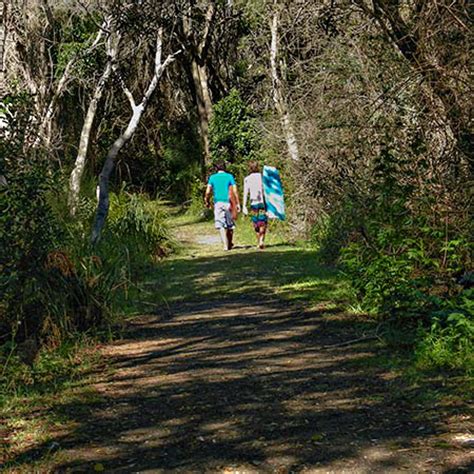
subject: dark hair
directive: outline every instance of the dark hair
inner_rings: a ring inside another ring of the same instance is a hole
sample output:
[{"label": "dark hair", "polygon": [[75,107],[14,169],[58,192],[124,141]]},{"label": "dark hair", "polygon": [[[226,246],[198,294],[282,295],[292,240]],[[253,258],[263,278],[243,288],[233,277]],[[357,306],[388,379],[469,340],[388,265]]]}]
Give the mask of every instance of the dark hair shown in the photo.
[{"label": "dark hair", "polygon": [[214,164],[216,172],[217,171],[225,171],[226,169],[226,165],[224,161],[219,161]]},{"label": "dark hair", "polygon": [[255,161],[250,161],[248,164],[248,168],[251,173],[257,173],[261,170],[260,169],[259,163],[258,163]]}]

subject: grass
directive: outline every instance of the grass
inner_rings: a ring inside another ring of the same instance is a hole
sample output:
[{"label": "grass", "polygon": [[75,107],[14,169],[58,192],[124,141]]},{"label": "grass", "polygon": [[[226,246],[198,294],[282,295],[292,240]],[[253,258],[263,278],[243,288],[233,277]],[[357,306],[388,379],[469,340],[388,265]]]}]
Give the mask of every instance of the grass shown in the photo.
[{"label": "grass", "polygon": [[[91,340],[82,339],[78,342],[65,344],[57,349],[43,349],[33,367],[26,366],[17,360],[11,361],[10,374],[6,374],[0,389],[0,467],[10,468],[17,472],[33,472],[35,464],[28,462],[28,467],[21,471],[18,466],[9,464],[6,460],[37,445],[47,445],[56,433],[68,431],[71,427],[68,416],[59,408],[76,400],[80,403],[92,403],[97,399],[97,395],[91,387],[96,378],[96,374],[100,366],[101,359],[97,344]],[[43,452],[41,464],[43,472],[49,462],[54,462],[56,446],[51,444],[46,457]]]},{"label": "grass", "polygon": [[326,303],[330,308],[346,302],[348,297],[348,286],[336,270],[322,267],[317,264],[315,251],[300,244],[288,243],[288,230],[284,224],[271,221],[266,241],[267,247],[263,252],[255,248],[256,241],[253,229],[247,219],[239,219],[235,233],[235,250],[228,252],[222,251],[218,233],[213,227],[213,223],[193,216],[177,215],[173,221],[173,226],[184,243],[176,256],[163,262],[156,271],[151,271],[143,283],[141,297],[151,303],[164,306],[178,302],[204,300],[212,301],[223,297],[274,296],[290,301],[304,301],[313,304]]}]

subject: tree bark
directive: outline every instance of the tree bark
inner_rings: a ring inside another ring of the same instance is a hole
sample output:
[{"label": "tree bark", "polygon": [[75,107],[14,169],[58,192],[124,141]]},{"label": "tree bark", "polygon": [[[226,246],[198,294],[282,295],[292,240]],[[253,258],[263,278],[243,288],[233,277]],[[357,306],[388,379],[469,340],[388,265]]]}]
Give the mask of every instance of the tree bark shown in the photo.
[{"label": "tree bark", "polygon": [[5,71],[4,60],[5,54],[5,50],[7,34],[6,21],[7,23],[7,1],[5,0],[0,3],[0,97],[6,94]]},{"label": "tree bark", "polygon": [[56,108],[56,104],[62,95],[70,78],[72,68],[75,62],[75,57],[68,62],[60,79],[53,95],[48,105],[38,128],[37,136],[32,147],[37,148],[42,142],[47,147],[49,147],[52,137],[53,119]]},{"label": "tree bark", "polygon": [[[60,79],[44,113],[40,124],[38,128],[37,136],[33,144],[34,148],[38,147],[42,141],[47,148],[51,143],[53,128],[53,120],[57,103],[66,89],[66,87],[71,78],[73,68],[79,58],[84,55],[92,51],[98,45],[103,33],[103,29],[100,29],[92,45],[83,52],[76,55],[69,60]],[[101,26],[105,27],[105,23]]]},{"label": "tree bark", "polygon": [[180,50],[168,56],[164,62],[161,62],[163,29],[158,30],[155,60],[155,68],[153,77],[144,95],[140,104],[136,105],[135,101],[132,94],[122,80],[121,82],[123,91],[129,100],[132,110],[132,115],[127,126],[125,131],[116,139],[109,151],[99,177],[99,197],[95,220],[93,226],[91,236],[91,241],[93,245],[97,244],[100,238],[102,230],[105,224],[109,208],[109,185],[110,177],[114,168],[116,158],[123,147],[131,138],[135,132],[139,124],[142,115],[165,69],[175,58],[181,52]]},{"label": "tree bark", "polygon": [[201,37],[199,39],[195,38],[192,26],[192,7],[190,3],[187,13],[182,18],[183,30],[188,46],[188,53],[190,58],[191,74],[196,95],[196,107],[197,109],[199,130],[202,142],[204,159],[204,164],[207,168],[210,164],[210,151],[209,126],[212,116],[212,100],[209,86],[206,62],[207,54],[209,46],[211,29],[215,13],[215,3],[211,0],[208,3]]},{"label": "tree bark", "polygon": [[279,116],[287,145],[289,155],[292,161],[297,162],[299,159],[299,151],[296,137],[287,104],[284,96],[282,83],[279,76],[277,63],[278,49],[278,34],[279,16],[277,0],[275,0],[273,16],[271,23],[271,39],[270,58],[272,82],[272,90],[275,107]]},{"label": "tree bark", "polygon": [[[114,44],[114,39],[110,33],[107,42],[107,53],[108,57],[106,65],[102,75],[99,80],[96,86],[88,107],[81,133],[77,156],[70,177],[69,195],[68,200],[70,213],[73,217],[76,212],[79,199],[81,182],[85,167],[92,128],[98,105],[101,99],[107,83],[112,73],[113,62],[115,61],[118,47],[118,38]],[[110,27],[110,22],[108,19],[104,26]]]},{"label": "tree bark", "polygon": [[204,157],[204,164],[208,167],[210,164],[210,151],[209,128],[210,121],[212,117],[212,102],[209,89],[207,75],[206,67],[198,64],[197,60],[192,60],[191,68],[194,85],[196,92],[197,108],[200,134],[202,141]]}]

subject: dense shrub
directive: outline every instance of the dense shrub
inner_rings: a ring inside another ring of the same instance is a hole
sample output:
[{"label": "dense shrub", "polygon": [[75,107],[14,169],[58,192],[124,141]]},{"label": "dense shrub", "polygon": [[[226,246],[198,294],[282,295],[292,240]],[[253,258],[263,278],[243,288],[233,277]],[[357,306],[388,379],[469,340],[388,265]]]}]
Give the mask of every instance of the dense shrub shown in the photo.
[{"label": "dense shrub", "polygon": [[472,224],[469,220],[468,204],[463,189],[454,192],[449,176],[424,178],[420,159],[402,157],[397,151],[383,147],[373,166],[369,181],[359,188],[359,195],[349,195],[314,227],[313,239],[319,247],[321,258],[326,262],[338,262],[348,276],[359,304],[365,310],[396,327],[415,336],[406,338],[413,341],[420,366],[444,368],[468,368],[472,361],[468,354],[473,345],[468,342],[472,337],[473,303],[469,277],[472,266]]},{"label": "dense shrub", "polygon": [[174,243],[170,232],[165,220],[165,214],[159,201],[152,200],[143,194],[131,194],[122,189],[121,192],[110,194],[110,209],[108,219],[108,234],[104,236],[103,246],[110,246],[112,241],[127,247],[127,251],[135,262],[157,260],[169,254],[173,249]]},{"label": "dense shrub", "polygon": [[211,156],[214,162],[221,160],[226,161],[229,165],[229,171],[233,173],[237,178],[241,178],[246,171],[246,161],[258,159],[261,142],[261,138],[258,131],[256,119],[250,108],[244,103],[237,90],[233,89],[229,94],[218,102],[214,107],[214,113],[210,125],[210,144]]},{"label": "dense shrub", "polygon": [[456,302],[446,309],[435,314],[430,329],[420,330],[419,341],[416,348],[417,364],[421,368],[465,369],[470,374],[474,374],[474,299],[473,290],[469,290],[462,293]]},{"label": "dense shrub", "polygon": [[0,242],[0,287],[1,291],[0,314],[0,325],[3,342],[9,338],[16,344],[27,342],[31,347],[27,358],[33,357],[42,343],[58,344],[61,340],[77,331],[86,331],[106,325],[110,319],[114,294],[126,284],[128,275],[125,254],[115,250],[115,255],[99,256],[92,251],[77,232],[80,226],[76,223],[74,228],[67,224],[49,203],[58,200],[54,187],[55,183],[45,165],[32,161],[29,165],[25,163],[6,173],[8,184],[1,189],[0,202],[1,219]]},{"label": "dense shrub", "polygon": [[44,164],[29,165],[20,161],[4,170],[8,185],[0,187],[0,287],[1,295],[0,317],[1,333],[3,337],[14,334],[21,340],[37,334],[40,330],[47,311],[47,299],[46,294],[50,272],[45,265],[48,255],[60,246],[64,235],[61,227],[48,202],[48,194],[51,190],[52,182]]}]

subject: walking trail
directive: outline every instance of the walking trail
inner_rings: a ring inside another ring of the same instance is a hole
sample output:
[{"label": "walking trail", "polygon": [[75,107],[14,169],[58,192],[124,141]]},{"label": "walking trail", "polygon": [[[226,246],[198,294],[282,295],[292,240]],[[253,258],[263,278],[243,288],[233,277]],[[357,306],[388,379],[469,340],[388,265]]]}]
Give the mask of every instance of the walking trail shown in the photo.
[{"label": "walking trail", "polygon": [[339,274],[316,265],[313,252],[274,240],[264,252],[245,246],[223,253],[211,224],[191,224],[177,220],[178,236],[188,250],[159,265],[145,284],[144,297],[151,313],[132,319],[123,339],[104,348],[105,365],[110,367],[93,386],[98,395],[89,401],[72,400],[63,410],[74,422],[72,431],[55,435],[61,454],[53,472],[120,472],[313,473],[468,472],[472,467],[469,449],[456,443],[456,436],[468,432],[469,419],[459,401],[440,401],[403,382],[397,371],[389,366],[383,344],[376,339],[363,339],[375,328],[365,317],[347,313],[346,285]]}]

